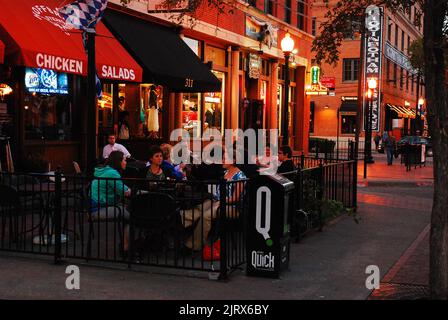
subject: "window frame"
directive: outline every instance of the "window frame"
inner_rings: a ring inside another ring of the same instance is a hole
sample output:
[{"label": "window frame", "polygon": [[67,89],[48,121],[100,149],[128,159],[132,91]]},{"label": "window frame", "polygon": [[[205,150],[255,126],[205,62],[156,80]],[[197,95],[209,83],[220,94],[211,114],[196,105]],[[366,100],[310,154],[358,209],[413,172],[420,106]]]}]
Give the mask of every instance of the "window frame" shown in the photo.
[{"label": "window frame", "polygon": [[[343,70],[342,75],[342,81],[345,82],[351,82],[358,81],[359,66],[360,60],[359,58],[345,58],[344,57],[342,66]],[[347,76],[347,72],[351,74],[350,75],[348,79],[346,76]],[[350,64],[348,69],[347,66],[346,68],[348,62]]]}]

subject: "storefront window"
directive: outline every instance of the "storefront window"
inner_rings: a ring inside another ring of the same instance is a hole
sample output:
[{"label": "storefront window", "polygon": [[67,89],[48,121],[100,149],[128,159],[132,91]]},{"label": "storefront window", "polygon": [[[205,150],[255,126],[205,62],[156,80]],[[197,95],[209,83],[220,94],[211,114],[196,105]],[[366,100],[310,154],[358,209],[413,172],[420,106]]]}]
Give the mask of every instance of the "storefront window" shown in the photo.
[{"label": "storefront window", "polygon": [[27,68],[25,74],[25,89],[23,105],[24,111],[25,139],[30,140],[57,140],[64,141],[71,140],[73,131],[72,125],[72,104],[69,95],[69,87],[68,75],[63,73],[58,73],[51,70]]},{"label": "storefront window", "polygon": [[222,82],[221,92],[207,93],[204,94],[205,109],[204,120],[204,129],[211,128],[217,129],[223,132],[224,120],[223,112],[225,85],[225,73],[213,71],[214,75]]},{"label": "storefront window", "polygon": [[201,101],[201,97],[199,93],[183,93],[182,120],[182,127],[189,132],[192,137],[200,137],[200,121]]},{"label": "storefront window", "polygon": [[160,120],[163,102],[163,87],[152,84],[142,84],[140,87],[140,113],[139,118],[138,131],[137,136],[146,136],[152,138],[160,138]]},{"label": "storefront window", "polygon": [[101,100],[98,100],[98,126],[102,128],[108,128],[113,127],[113,88],[112,84],[103,84],[103,94]]},{"label": "storefront window", "polygon": [[341,118],[341,133],[344,134],[354,134],[356,130],[356,115],[342,115]]}]

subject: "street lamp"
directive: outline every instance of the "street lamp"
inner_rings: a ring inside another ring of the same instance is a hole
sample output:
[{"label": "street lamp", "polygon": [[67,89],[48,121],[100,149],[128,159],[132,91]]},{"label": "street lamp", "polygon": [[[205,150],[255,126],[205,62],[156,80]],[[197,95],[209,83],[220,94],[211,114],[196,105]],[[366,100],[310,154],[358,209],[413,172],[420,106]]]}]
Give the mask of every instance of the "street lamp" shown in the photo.
[{"label": "street lamp", "polygon": [[368,99],[368,109],[366,113],[366,119],[365,136],[364,159],[364,178],[368,177],[367,176],[367,163],[374,163],[373,156],[372,158],[371,148],[372,132],[373,104],[374,92],[377,87],[377,81],[374,77],[367,80],[368,85],[368,89],[366,94]]},{"label": "street lamp", "polygon": [[[421,113],[425,100],[424,98],[420,97],[418,100],[418,102],[415,113],[415,119],[414,123],[415,129],[415,135],[417,135],[418,134],[420,130],[421,118]],[[421,135],[421,132],[420,133]]]},{"label": "street lamp", "polygon": [[285,60],[285,83],[284,98],[282,118],[283,119],[282,128],[283,134],[282,145],[289,145],[289,86],[290,82],[289,75],[289,63],[290,55],[294,50],[294,46],[295,44],[288,31],[285,36],[281,42],[281,48],[284,54]]}]

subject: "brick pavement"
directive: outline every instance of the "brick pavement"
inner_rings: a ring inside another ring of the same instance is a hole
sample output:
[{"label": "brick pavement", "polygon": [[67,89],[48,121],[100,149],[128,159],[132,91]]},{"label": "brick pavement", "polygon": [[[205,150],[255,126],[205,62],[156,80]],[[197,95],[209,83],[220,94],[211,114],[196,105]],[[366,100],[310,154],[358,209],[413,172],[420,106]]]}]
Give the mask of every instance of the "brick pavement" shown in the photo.
[{"label": "brick pavement", "polygon": [[429,298],[429,224],[414,242],[383,278],[380,284],[380,288],[373,291],[368,300],[402,300],[425,299]]},{"label": "brick pavement", "polygon": [[400,164],[399,158],[395,160],[392,166],[387,165],[385,156],[381,154],[375,154],[374,157],[375,163],[368,165],[367,174],[367,179],[363,179],[363,168],[364,164],[362,160],[359,160],[358,165],[358,171],[359,183],[364,186],[379,183],[388,184],[400,182],[404,184],[410,184],[419,185],[424,184],[431,185],[433,182],[433,173],[432,160],[431,158],[425,166],[415,168],[412,167],[411,171],[407,171],[404,165]]}]

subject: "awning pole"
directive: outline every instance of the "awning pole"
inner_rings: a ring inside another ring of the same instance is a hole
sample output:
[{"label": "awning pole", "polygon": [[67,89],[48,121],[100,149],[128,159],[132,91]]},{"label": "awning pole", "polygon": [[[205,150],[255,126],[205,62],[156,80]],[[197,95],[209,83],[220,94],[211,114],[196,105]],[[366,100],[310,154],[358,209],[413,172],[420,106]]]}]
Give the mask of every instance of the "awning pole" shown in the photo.
[{"label": "awning pole", "polygon": [[88,67],[87,88],[87,135],[88,133],[87,142],[87,164],[88,172],[93,174],[93,171],[97,161],[97,146],[98,142],[97,131],[97,104],[96,81],[95,37],[95,33],[89,32],[87,34]]}]

